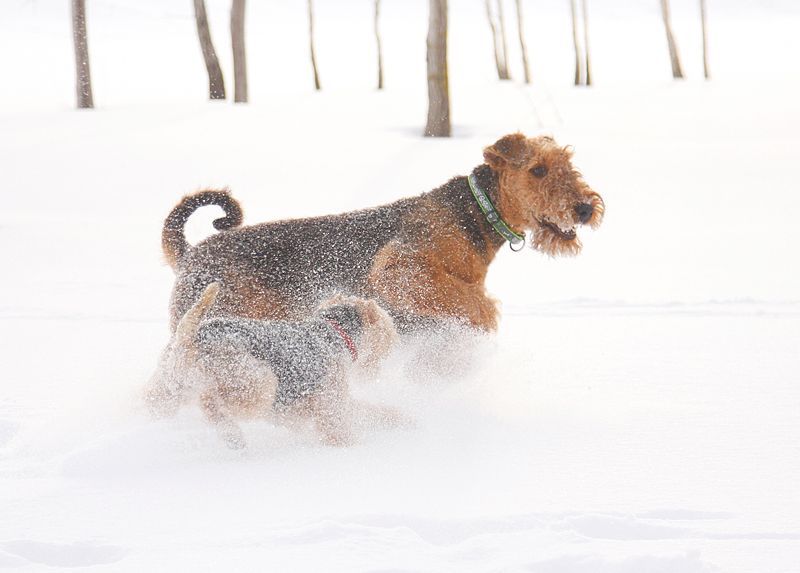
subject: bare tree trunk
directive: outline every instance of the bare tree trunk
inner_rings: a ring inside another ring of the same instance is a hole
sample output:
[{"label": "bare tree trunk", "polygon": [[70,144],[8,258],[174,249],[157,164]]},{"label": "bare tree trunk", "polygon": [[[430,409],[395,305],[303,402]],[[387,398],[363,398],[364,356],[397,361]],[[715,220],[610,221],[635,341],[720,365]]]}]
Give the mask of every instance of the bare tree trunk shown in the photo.
[{"label": "bare tree trunk", "polygon": [[710,79],[710,71],[708,59],[707,33],[706,20],[707,13],[706,10],[706,0],[700,0],[702,34],[703,54],[703,59],[704,79]]},{"label": "bare tree trunk", "polygon": [[503,8],[503,0],[497,0],[498,16],[500,27],[500,31],[502,47],[503,66],[505,71],[505,77],[500,79],[511,79],[508,63],[508,53],[506,29]]},{"label": "bare tree trunk", "polygon": [[193,0],[195,12],[195,16],[199,39],[209,78],[209,98],[213,100],[226,98],[223,75],[219,63],[211,38],[204,0]]},{"label": "bare tree trunk", "polygon": [[76,63],[76,80],[77,104],[78,108],[93,108],[93,98],[90,72],[88,46],[86,27],[85,8],[85,0],[72,0],[72,23],[73,39]]},{"label": "bare tree trunk", "polygon": [[583,44],[585,60],[585,85],[589,86],[592,84],[591,77],[591,73],[589,51],[588,22],[588,18],[586,6],[586,0],[582,0],[581,7],[582,5],[583,18],[584,46]]},{"label": "bare tree trunk", "polygon": [[245,31],[245,0],[233,0],[231,11],[231,33],[234,67],[234,102],[239,103],[244,103],[248,102],[248,88],[246,62],[245,39],[244,35]]},{"label": "bare tree trunk", "polygon": [[573,41],[575,56],[575,66],[574,85],[578,86],[583,84],[583,74],[581,53],[581,49],[579,41],[577,10],[576,0],[569,0],[570,4],[572,19]]},{"label": "bare tree trunk", "polygon": [[315,90],[321,90],[321,85],[320,83],[317,65],[314,42],[314,27],[313,4],[312,0],[308,0],[309,33],[310,51],[312,65],[314,78]]},{"label": "bare tree trunk", "polygon": [[497,34],[497,31],[491,6],[491,0],[485,0],[486,11],[488,20],[492,34],[493,46],[494,53],[497,72],[500,79],[504,78],[503,77],[502,62],[500,57]]},{"label": "bare tree trunk", "polygon": [[678,79],[683,78],[683,74],[676,45],[672,31],[670,22],[669,9],[669,4],[668,0],[661,0],[662,16],[666,32],[672,69],[673,78]]},{"label": "bare tree trunk", "polygon": [[427,57],[428,97],[429,103],[427,121],[424,135],[435,137],[449,137],[451,133],[449,93],[447,62],[447,0],[430,0],[429,25],[427,40]]},{"label": "bare tree trunk", "polygon": [[492,33],[496,66],[499,79],[504,80],[510,79],[508,71],[508,66],[505,47],[504,48],[505,41],[503,32],[501,38],[498,37],[498,23],[496,22],[494,13],[492,9],[492,0],[485,0],[487,15]]},{"label": "bare tree trunk", "polygon": [[526,84],[530,84],[531,80],[527,50],[524,34],[522,6],[522,0],[516,0],[516,4],[518,28],[519,39],[521,51],[524,73],[524,80]]},{"label": "bare tree trunk", "polygon": [[379,22],[380,0],[375,0],[374,21],[374,28],[377,46],[378,66],[378,89],[380,90],[384,88],[383,73],[383,66],[382,45],[379,27]]}]

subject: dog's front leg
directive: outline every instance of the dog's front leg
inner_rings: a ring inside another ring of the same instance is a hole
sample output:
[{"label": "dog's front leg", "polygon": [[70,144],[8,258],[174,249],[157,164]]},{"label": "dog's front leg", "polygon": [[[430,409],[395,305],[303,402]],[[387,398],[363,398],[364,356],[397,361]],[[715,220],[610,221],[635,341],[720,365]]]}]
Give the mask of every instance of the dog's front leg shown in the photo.
[{"label": "dog's front leg", "polygon": [[319,390],[307,398],[307,408],[318,432],[327,445],[344,446],[351,444],[353,440],[351,424],[352,418],[352,402],[342,368],[338,366],[335,372],[329,374]]},{"label": "dog's front leg", "polygon": [[227,414],[224,402],[215,389],[209,389],[204,391],[200,398],[201,402],[201,406],[207,418],[216,428],[218,433],[230,448],[235,449],[242,449],[247,445],[242,431],[232,418]]},{"label": "dog's front leg", "polygon": [[[464,255],[461,266],[466,267],[457,269],[449,268],[446,261],[433,252],[419,250],[411,253],[400,241],[393,241],[385,246],[376,257],[368,278],[371,294],[386,302],[392,310],[424,317],[452,318],[484,331],[493,333],[497,326],[497,304],[486,293],[481,272],[481,261],[477,257]],[[478,270],[470,269],[475,265]]]}]

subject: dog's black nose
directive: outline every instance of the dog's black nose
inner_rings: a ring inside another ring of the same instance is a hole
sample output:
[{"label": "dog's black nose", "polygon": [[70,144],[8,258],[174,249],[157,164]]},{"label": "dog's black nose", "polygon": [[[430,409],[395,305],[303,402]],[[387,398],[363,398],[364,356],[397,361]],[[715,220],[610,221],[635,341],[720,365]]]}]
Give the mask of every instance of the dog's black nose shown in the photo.
[{"label": "dog's black nose", "polygon": [[593,208],[592,204],[586,203],[580,203],[574,208],[577,214],[581,223],[587,223],[591,219],[593,212]]}]

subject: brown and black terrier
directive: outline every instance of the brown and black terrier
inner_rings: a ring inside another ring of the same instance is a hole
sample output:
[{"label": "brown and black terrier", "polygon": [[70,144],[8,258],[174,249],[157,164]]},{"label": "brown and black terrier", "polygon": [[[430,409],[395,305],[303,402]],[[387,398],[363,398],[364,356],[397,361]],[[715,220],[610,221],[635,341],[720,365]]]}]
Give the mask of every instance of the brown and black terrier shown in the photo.
[{"label": "brown and black terrier", "polygon": [[[309,315],[319,302],[334,290],[376,300],[391,313],[401,333],[448,318],[488,332],[497,329],[498,305],[486,292],[484,282],[489,265],[506,240],[521,246],[525,232],[532,234],[531,247],[552,256],[577,254],[582,247],[575,230],[578,225],[599,226],[605,213],[603,199],[586,184],[571,162],[571,148],[559,146],[551,137],[529,138],[519,133],[508,135],[483,150],[485,163],[475,168],[470,175],[456,177],[437,189],[383,206],[336,215],[271,222],[242,227],[242,209],[226,191],[205,190],[184,197],[165,220],[162,236],[163,252],[177,275],[171,303],[172,328],[211,282],[220,282],[221,290],[212,314],[259,318],[296,318]],[[219,205],[227,214],[213,223],[218,232],[195,246],[188,245],[183,228],[190,215],[203,205]]]}]

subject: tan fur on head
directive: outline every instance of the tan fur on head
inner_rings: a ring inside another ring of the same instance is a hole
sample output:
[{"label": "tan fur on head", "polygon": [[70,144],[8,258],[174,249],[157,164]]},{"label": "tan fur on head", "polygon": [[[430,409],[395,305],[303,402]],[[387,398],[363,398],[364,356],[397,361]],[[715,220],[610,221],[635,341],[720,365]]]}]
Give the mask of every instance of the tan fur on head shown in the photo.
[{"label": "tan fur on head", "polygon": [[[552,256],[561,255],[574,255],[580,252],[582,246],[575,231],[577,225],[586,225],[596,229],[601,224],[604,212],[603,199],[587,185],[579,171],[573,167],[571,160],[573,152],[571,147],[561,147],[549,135],[529,138],[518,132],[504,137],[484,150],[485,162],[497,173],[499,185],[498,209],[512,228],[529,231],[533,233],[532,247]],[[581,220],[580,209],[590,210],[591,215],[588,220]]]},{"label": "tan fur on head", "polygon": [[483,155],[486,162],[496,170],[504,169],[512,166],[519,167],[525,163],[529,155],[528,144],[527,138],[522,133],[516,133],[505,136],[492,145],[484,149]]},{"label": "tan fur on head", "polygon": [[351,305],[355,307],[363,321],[363,330],[360,341],[357,345],[358,353],[357,366],[370,373],[374,373],[380,363],[388,354],[398,340],[398,335],[392,317],[373,300],[336,293],[321,303],[319,308],[323,309],[338,305]]}]

